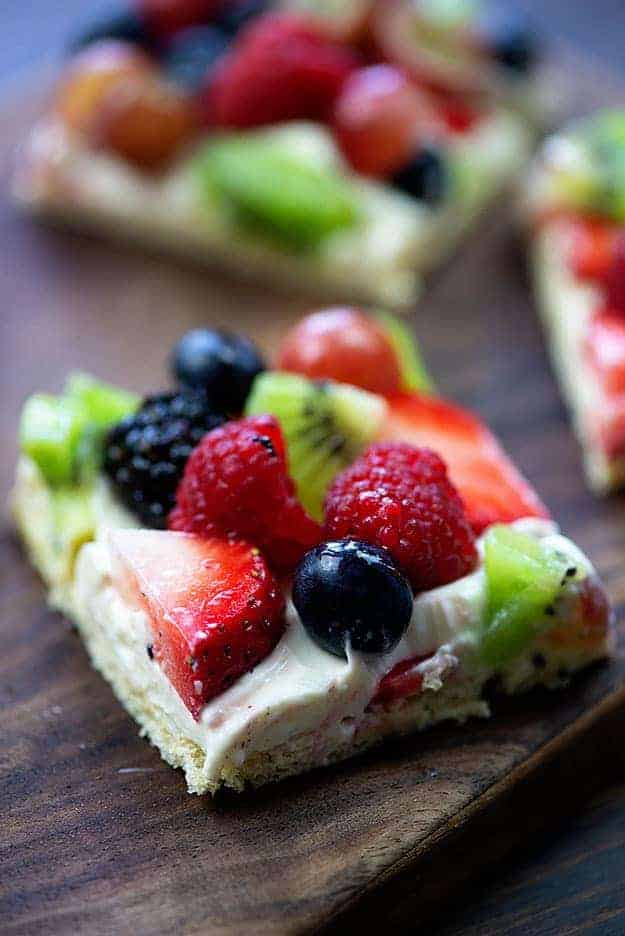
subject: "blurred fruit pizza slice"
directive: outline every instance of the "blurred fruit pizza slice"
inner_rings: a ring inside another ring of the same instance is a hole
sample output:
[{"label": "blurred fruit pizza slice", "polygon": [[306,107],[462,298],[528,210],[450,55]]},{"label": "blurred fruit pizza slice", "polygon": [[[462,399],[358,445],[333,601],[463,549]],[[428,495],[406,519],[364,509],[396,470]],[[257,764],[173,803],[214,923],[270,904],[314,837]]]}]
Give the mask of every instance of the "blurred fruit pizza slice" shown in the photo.
[{"label": "blurred fruit pizza slice", "polygon": [[611,613],[606,593],[590,562],[549,518],[549,512],[478,417],[437,395],[409,330],[388,314],[371,315],[348,306],[310,313],[285,335],[270,368],[252,342],[243,336],[205,328],[186,333],[171,354],[174,387],[143,399],[80,374],[71,377],[60,395],[34,394],[23,407],[13,509],[19,531],[57,606],[77,624],[93,663],[168,763],[183,767],[190,792],[202,793],[265,783],[346,758],[389,736],[490,713],[491,686],[512,694],[538,685],[556,689],[578,670],[609,655],[612,646]]},{"label": "blurred fruit pizza slice", "polygon": [[398,308],[414,302],[422,276],[439,264],[498,191],[519,172],[529,155],[533,126],[511,103],[488,91],[488,82],[458,80],[456,45],[470,56],[476,71],[509,73],[517,89],[530,87],[530,36],[518,32],[489,41],[478,12],[465,9],[452,17],[447,0],[428,0],[426,21],[432,21],[432,56],[447,63],[448,81],[417,66],[410,49],[396,39],[409,28],[417,36],[423,19],[414,3],[347,3],[338,18],[324,3],[314,3],[306,10],[242,0],[137,0],[132,10],[97,24],[75,40],[46,111],[18,155],[13,188],[17,199],[32,211],[226,267],[233,274]]},{"label": "blurred fruit pizza slice", "polygon": [[537,304],[546,328],[552,359],[582,447],[588,483],[601,495],[625,483],[625,112],[599,112],[572,124],[546,141],[534,162],[525,191],[524,211],[529,231],[531,258]]}]

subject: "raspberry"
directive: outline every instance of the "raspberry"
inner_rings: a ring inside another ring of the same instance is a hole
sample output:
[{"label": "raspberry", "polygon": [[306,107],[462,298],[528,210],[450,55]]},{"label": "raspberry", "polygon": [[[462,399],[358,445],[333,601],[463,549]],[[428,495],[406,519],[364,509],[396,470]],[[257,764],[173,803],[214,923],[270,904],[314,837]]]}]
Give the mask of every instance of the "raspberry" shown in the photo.
[{"label": "raspberry", "polygon": [[471,571],[475,566],[477,558],[473,532],[465,515],[462,499],[448,477],[445,463],[432,451],[400,443],[387,443],[372,446],[334,481],[326,497],[326,535],[331,538],[355,537],[388,549],[407,575],[415,591],[426,590],[455,580]]},{"label": "raspberry", "polygon": [[287,472],[284,441],[280,427],[273,416],[257,416],[230,422],[205,436],[190,457],[177,492],[177,506],[169,517],[170,529],[197,533],[205,536],[231,534],[244,537],[262,550],[274,567],[281,572],[288,572],[295,566],[304,553],[319,542],[321,534],[320,526],[308,516],[297,499],[293,482]]},{"label": "raspberry", "polygon": [[263,17],[244,30],[228,54],[224,56],[210,76],[202,98],[205,117],[209,124],[225,127],[250,127],[293,119],[326,119],[345,80],[358,62],[353,53],[323,34],[315,24],[300,16],[289,14],[276,14]]}]

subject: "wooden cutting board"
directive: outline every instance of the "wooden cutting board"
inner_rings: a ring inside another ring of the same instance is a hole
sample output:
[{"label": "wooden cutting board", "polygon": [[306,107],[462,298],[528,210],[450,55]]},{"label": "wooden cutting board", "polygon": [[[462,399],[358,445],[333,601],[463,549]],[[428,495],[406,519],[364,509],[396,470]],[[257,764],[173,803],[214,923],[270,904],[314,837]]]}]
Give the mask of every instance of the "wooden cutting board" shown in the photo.
[{"label": "wooden cutting board", "polygon": [[[442,909],[461,884],[552,818],[571,808],[620,765],[625,705],[625,643],[611,666],[596,667],[559,694],[538,693],[496,703],[493,721],[444,727],[391,744],[355,761],[243,795],[221,795],[214,800],[188,796],[181,773],[164,764],[90,667],[80,641],[67,622],[44,608],[44,592],[15,541],[6,517],[1,540],[3,650],[0,662],[0,850],[0,928],[3,933],[239,933],[366,932],[369,926],[414,927]],[[0,209],[1,492],[8,492],[14,461],[19,402],[34,389],[58,389],[68,369],[81,368],[141,392],[166,385],[166,359],[175,338],[192,325],[220,323],[251,332],[268,351],[285,324],[308,308],[306,300],[273,295],[158,258],[38,226],[18,216],[5,198]],[[566,529],[594,559],[616,604],[622,632],[625,595],[625,498],[597,502],[585,491],[578,454],[546,359],[509,205],[501,204],[431,286],[413,321],[442,392],[485,415]],[[559,62],[554,74],[571,88],[575,110],[620,97],[609,76],[570,57]],[[5,191],[13,142],[24,134],[42,97],[34,91],[6,101],[0,109],[0,158]]]}]

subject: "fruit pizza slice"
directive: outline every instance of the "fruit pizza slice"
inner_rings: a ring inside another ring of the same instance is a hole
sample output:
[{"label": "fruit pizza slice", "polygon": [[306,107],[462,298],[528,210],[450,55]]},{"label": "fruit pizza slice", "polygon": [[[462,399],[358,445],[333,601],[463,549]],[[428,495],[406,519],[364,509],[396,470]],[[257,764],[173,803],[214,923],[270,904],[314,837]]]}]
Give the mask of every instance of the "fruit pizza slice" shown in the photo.
[{"label": "fruit pizza slice", "polygon": [[24,406],[14,508],[18,527],[57,604],[75,621],[95,665],[168,763],[184,768],[189,790],[198,793],[261,784],[351,756],[385,737],[427,727],[435,722],[490,715],[490,685],[512,693],[539,685],[555,688],[577,670],[610,654],[612,638],[609,600],[589,560],[556,527],[536,494],[477,416],[437,397],[406,328],[387,315],[370,316],[350,307],[312,313],[285,336],[271,371],[247,338],[204,329],[187,333],[171,358],[177,387],[143,401],[83,376],[72,377],[60,397],[35,395]]},{"label": "fruit pizza slice", "polygon": [[625,112],[600,112],[573,124],[546,141],[533,166],[526,189],[525,209],[529,224],[531,257],[537,302],[547,332],[551,355],[581,443],[589,485],[598,493],[605,493],[625,482]]},{"label": "fruit pizza slice", "polygon": [[[342,30],[319,3],[318,15],[287,9],[265,10],[263,4],[204,0],[137,0],[137,10],[93,28],[77,42],[52,94],[50,105],[19,155],[13,188],[19,201],[35,211],[223,266],[236,274],[393,306],[409,305],[418,293],[420,275],[436,266],[498,190],[518,172],[528,157],[533,132],[525,118],[478,87],[436,87],[408,64],[393,42],[378,41],[382,26],[397,16],[394,4],[358,5],[350,14],[362,28]],[[485,63],[498,58],[484,47],[478,57]]]}]

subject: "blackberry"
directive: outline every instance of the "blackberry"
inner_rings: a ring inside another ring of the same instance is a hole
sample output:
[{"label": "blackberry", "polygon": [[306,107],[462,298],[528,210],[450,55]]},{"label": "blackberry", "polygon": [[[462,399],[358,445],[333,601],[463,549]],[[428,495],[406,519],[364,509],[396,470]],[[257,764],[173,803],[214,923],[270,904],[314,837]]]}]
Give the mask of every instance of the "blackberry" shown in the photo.
[{"label": "blackberry", "polygon": [[169,512],[175,505],[175,494],[187,460],[193,449],[207,432],[223,423],[225,418],[212,409],[205,394],[199,391],[185,391],[157,395],[146,398],[139,410],[116,424],[108,433],[105,444],[104,471],[110,478],[121,501],[148,526],[155,528],[165,528]]}]

